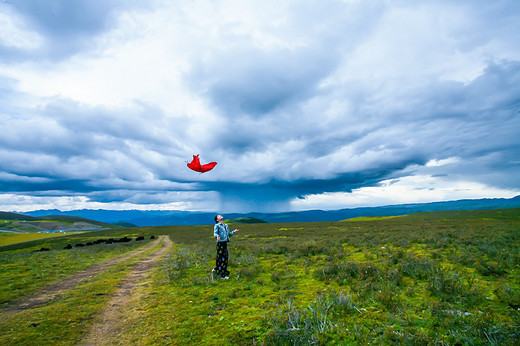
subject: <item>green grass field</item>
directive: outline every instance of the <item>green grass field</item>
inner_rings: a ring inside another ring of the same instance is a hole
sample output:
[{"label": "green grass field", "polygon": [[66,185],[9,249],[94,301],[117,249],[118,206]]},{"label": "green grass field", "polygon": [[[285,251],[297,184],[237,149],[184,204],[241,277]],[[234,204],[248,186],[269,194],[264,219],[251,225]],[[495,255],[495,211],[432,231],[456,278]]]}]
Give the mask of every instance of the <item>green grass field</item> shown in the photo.
[{"label": "green grass field", "polygon": [[104,229],[114,229],[122,227],[120,226],[77,217],[63,215],[57,216],[51,216],[35,217],[14,213],[0,211],[0,235],[3,231],[12,232],[29,233],[45,231],[58,231],[60,230],[69,232],[72,231],[92,231]]},{"label": "green grass field", "polygon": [[61,236],[65,235],[62,233],[0,233],[0,247],[2,246],[20,243],[29,241],[42,239],[52,237]]},{"label": "green grass field", "polygon": [[[369,344],[435,344],[442,345],[519,344],[520,338],[520,208],[507,210],[422,213],[399,217],[312,223],[229,225],[241,229],[229,242],[231,276],[229,280],[218,279],[210,272],[214,264],[215,241],[212,237],[212,226],[171,226],[122,229],[46,239],[0,247],[0,289],[3,305],[20,299],[48,283],[141,246],[136,242],[125,244],[104,244],[80,249],[62,250],[67,243],[82,242],[101,237],[168,235],[176,246],[150,274],[150,279],[137,290],[139,306],[133,307],[118,337],[120,344],[242,344],[246,345]],[[105,308],[106,299],[124,276],[124,271],[113,269],[74,289],[63,299],[9,316],[0,321],[0,344],[16,344],[25,342],[67,344],[79,342],[97,314]],[[44,253],[32,252],[43,245],[52,250]],[[76,305],[81,304],[83,312],[72,311]]]},{"label": "green grass field", "polygon": [[372,221],[389,219],[393,218],[404,217],[408,215],[398,215],[396,216],[382,216],[364,217],[358,217],[344,220],[342,220],[346,222],[359,221]]}]

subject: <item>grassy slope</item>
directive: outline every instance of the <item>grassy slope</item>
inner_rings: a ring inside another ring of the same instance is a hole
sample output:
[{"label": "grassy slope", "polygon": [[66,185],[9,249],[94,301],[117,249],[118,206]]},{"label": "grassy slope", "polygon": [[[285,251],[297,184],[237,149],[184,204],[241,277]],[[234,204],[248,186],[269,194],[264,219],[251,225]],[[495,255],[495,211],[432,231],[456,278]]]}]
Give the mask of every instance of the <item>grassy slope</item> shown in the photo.
[{"label": "grassy slope", "polygon": [[0,220],[28,220],[30,221],[38,219],[36,218],[31,216],[27,216],[22,214],[8,212],[4,212],[0,211]]},{"label": "grassy slope", "polygon": [[[138,257],[126,260],[87,280],[80,282],[78,286],[66,292],[53,302],[15,313],[6,313],[0,321],[0,344],[7,345],[15,344],[26,345],[66,345],[77,344],[82,340],[82,336],[94,321],[93,317],[97,315],[106,305],[110,297],[121,285],[128,273],[127,269],[141,258],[146,257],[152,250],[152,248]],[[80,249],[75,253],[63,251],[61,255],[71,255],[67,258],[45,258],[46,265],[39,269],[43,275],[50,275],[57,279],[58,275],[52,272],[59,263],[67,263],[66,270],[73,272],[95,263],[109,259],[135,249],[145,244],[125,243],[107,248],[96,254],[96,248]],[[40,253],[35,255],[48,255],[48,253]]]},{"label": "grassy slope", "polygon": [[70,229],[111,229],[118,228],[121,226],[100,222],[79,217],[60,215],[53,216],[33,217],[15,213],[5,212],[0,212],[0,229],[19,232],[36,232],[48,230],[63,229],[65,230]]},{"label": "grassy slope", "polygon": [[343,220],[341,220],[345,222],[360,221],[372,221],[389,219],[394,218],[403,217],[408,215],[398,215],[396,216],[382,216],[364,217],[359,217]]},{"label": "grassy slope", "polygon": [[[517,250],[520,245],[520,210],[504,210],[497,211],[422,213],[400,218],[346,223],[256,224],[241,228],[241,233],[230,243],[232,280],[215,282],[207,270],[213,266],[213,243],[207,229],[175,227],[166,230],[177,242],[183,244],[156,277],[156,284],[143,294],[148,305],[149,317],[129,332],[137,341],[147,332],[146,342],[158,342],[164,338],[178,342],[241,343],[262,342],[280,344],[345,341],[364,343],[383,340],[387,342],[461,343],[511,342],[518,341],[519,274],[520,256]],[[150,333],[156,327],[160,332]]]},{"label": "grassy slope", "polygon": [[[368,221],[240,225],[240,233],[229,243],[231,280],[216,280],[209,271],[214,264],[214,243],[210,226],[184,226],[136,228],[44,240],[0,248],[5,256],[14,257],[12,264],[23,259],[28,266],[41,262],[42,258],[27,256],[28,252],[41,246],[59,248],[67,242],[85,241],[86,237],[135,235],[168,234],[177,245],[174,252],[154,273],[154,280],[139,290],[141,304],[139,317],[121,336],[121,342],[156,343],[193,343],[252,344],[256,342],[270,344],[354,342],[419,343],[491,343],[513,344],[519,341],[520,275],[520,209],[491,211],[422,213],[396,218]],[[29,320],[19,315],[11,321],[5,321],[0,327],[26,339]],[[52,325],[47,324],[35,341],[65,336],[64,322],[60,320]],[[81,317],[74,326],[74,335],[79,335],[100,305],[96,305],[92,312]],[[55,263],[67,263],[58,259],[63,250],[42,254]],[[38,312],[39,321],[45,321],[53,315],[42,308]],[[1,260],[2,272],[11,272]],[[90,305],[89,300],[81,302],[87,309]]]},{"label": "grassy slope", "polygon": [[99,239],[116,238],[120,238],[125,236],[134,237],[141,235],[148,237],[153,234],[142,229],[136,228],[117,228],[107,230],[83,232],[84,233],[72,232],[74,234],[67,233],[67,235],[62,237],[44,238],[46,239],[28,241],[21,243],[12,244],[4,246],[0,246],[0,254],[5,253],[19,252],[21,253],[33,251],[40,249],[42,246],[54,250],[61,250],[68,244],[73,244],[91,242]]},{"label": "grassy slope", "polygon": [[39,240],[45,238],[60,236],[63,236],[63,234],[57,233],[0,233],[0,247],[8,245],[15,244],[28,241]]}]

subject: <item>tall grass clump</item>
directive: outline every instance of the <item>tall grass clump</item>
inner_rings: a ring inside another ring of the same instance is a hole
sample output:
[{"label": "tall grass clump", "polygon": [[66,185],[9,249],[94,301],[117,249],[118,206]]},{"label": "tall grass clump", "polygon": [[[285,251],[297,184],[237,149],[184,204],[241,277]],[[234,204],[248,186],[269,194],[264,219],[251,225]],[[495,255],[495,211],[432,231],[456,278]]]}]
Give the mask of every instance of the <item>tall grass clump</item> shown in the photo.
[{"label": "tall grass clump", "polygon": [[351,282],[355,279],[362,281],[379,281],[383,280],[383,273],[378,266],[372,263],[360,263],[348,261],[347,262],[333,263],[322,268],[320,268],[314,271],[314,276],[319,279],[325,281],[330,281],[334,280],[340,284],[347,284]]},{"label": "tall grass clump", "polygon": [[416,279],[422,280],[427,279],[432,276],[432,274],[439,270],[437,265],[431,260],[427,258],[419,258],[413,255],[409,255],[404,257],[398,261],[398,268],[401,273],[406,276]]},{"label": "tall grass clump", "polygon": [[171,282],[186,276],[188,270],[193,262],[193,256],[191,252],[188,248],[184,247],[183,248],[177,249],[172,253],[168,255],[163,263],[162,267],[168,282]]},{"label": "tall grass clump", "polygon": [[350,296],[343,292],[333,291],[329,293],[318,293],[312,303],[305,308],[296,308],[291,300],[287,301],[284,307],[271,317],[266,317],[265,322],[272,330],[264,341],[268,344],[287,345],[298,345],[321,344],[328,342],[327,332],[336,328],[339,317],[344,316],[356,311],[357,309]]},{"label": "tall grass clump", "polygon": [[[506,284],[495,289],[494,292],[498,299],[503,302],[507,304],[511,308],[520,311],[520,290],[516,288],[516,290]],[[519,324],[520,322],[520,316],[519,318]]]},{"label": "tall grass clump", "polygon": [[172,252],[167,256],[162,265],[162,268],[168,282],[186,277],[190,269],[194,268],[199,269],[208,267],[208,263],[214,254],[213,248],[197,244],[189,246],[184,245],[182,246],[176,246]]},{"label": "tall grass clump", "polygon": [[475,284],[474,277],[464,277],[459,274],[442,269],[436,268],[433,272],[431,277],[428,278],[426,288],[433,297],[437,297],[442,301],[453,303],[462,304],[468,307],[477,306],[483,302],[484,298],[481,290]]}]

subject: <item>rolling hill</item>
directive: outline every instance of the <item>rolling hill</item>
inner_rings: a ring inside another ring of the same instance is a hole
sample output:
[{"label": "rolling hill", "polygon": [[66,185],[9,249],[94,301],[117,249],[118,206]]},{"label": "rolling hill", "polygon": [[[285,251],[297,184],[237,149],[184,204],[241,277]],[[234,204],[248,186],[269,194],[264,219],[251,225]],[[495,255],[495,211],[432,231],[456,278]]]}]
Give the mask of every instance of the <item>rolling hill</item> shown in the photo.
[{"label": "rolling hill", "polygon": [[106,229],[111,229],[120,227],[120,226],[75,216],[65,215],[49,215],[36,217],[16,213],[6,212],[0,212],[0,231],[7,232],[48,232],[71,231],[94,231]]},{"label": "rolling hill", "polygon": [[[520,208],[520,196],[508,199],[503,198],[467,200],[414,204],[407,204],[375,207],[352,208],[337,210],[313,210],[278,213],[224,213],[225,218],[234,220],[237,224],[242,220],[249,220],[256,219],[267,222],[302,222],[325,221],[338,221],[358,217],[403,215],[420,212],[460,210],[474,210]],[[149,211],[133,210],[116,211],[112,210],[91,210],[87,209],[67,211],[55,210],[41,210],[25,213],[30,216],[39,217],[47,215],[65,215],[81,217],[92,220],[96,220],[112,224],[124,222],[139,226],[186,225],[197,225],[212,224],[216,212],[195,212],[170,210],[170,211],[153,210]]]}]

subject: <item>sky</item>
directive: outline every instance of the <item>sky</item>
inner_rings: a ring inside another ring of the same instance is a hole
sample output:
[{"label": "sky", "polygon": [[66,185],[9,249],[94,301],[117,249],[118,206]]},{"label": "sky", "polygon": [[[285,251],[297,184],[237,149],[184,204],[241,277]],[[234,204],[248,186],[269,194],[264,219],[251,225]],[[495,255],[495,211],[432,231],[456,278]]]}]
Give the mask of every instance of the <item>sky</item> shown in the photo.
[{"label": "sky", "polygon": [[[24,212],[41,209],[181,210],[226,212],[322,210],[480,198],[510,198],[520,194],[520,2],[516,0],[429,1],[401,0],[198,1],[76,0],[1,0],[0,11],[0,210]],[[200,174],[188,169],[185,163],[198,153],[202,162],[219,162],[212,171]]]}]

